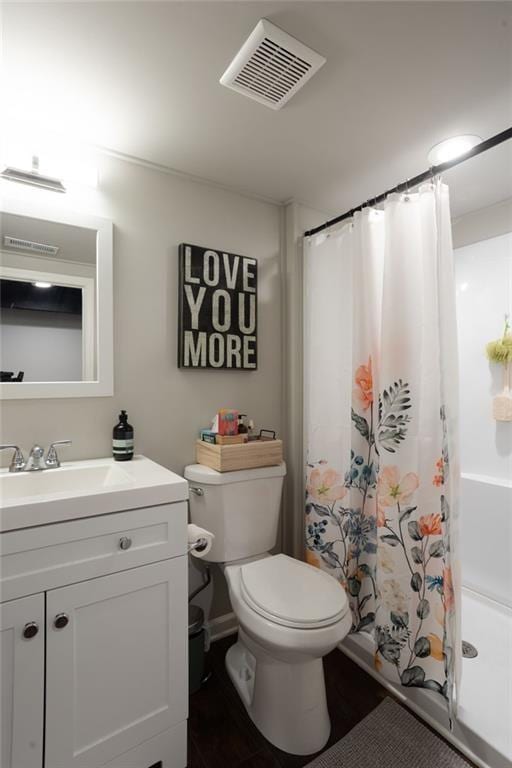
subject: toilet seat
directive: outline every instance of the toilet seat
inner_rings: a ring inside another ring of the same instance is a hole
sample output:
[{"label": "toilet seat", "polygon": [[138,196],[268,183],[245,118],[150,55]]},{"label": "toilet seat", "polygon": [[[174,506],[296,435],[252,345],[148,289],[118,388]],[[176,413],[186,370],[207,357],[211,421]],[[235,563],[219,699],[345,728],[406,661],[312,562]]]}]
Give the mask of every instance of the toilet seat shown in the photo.
[{"label": "toilet seat", "polygon": [[343,587],[333,578],[319,569],[285,555],[274,555],[241,566],[240,571],[241,595],[246,604],[261,616],[276,624],[301,629],[314,629],[329,626],[339,621],[349,610],[348,601]]}]

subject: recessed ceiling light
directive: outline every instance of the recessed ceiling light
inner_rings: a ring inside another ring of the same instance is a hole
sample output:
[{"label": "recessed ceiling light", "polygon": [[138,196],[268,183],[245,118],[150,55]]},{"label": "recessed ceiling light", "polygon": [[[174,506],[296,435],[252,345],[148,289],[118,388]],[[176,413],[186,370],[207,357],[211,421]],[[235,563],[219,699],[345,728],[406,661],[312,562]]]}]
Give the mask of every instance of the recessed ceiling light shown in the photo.
[{"label": "recessed ceiling light", "polygon": [[48,282],[41,281],[37,281],[33,283],[34,286],[41,289],[47,289],[52,287],[52,284]]},{"label": "recessed ceiling light", "polygon": [[471,135],[467,134],[453,137],[445,140],[433,146],[428,154],[428,159],[431,166],[438,165],[452,160],[466,153],[482,141],[482,138],[476,135]]}]

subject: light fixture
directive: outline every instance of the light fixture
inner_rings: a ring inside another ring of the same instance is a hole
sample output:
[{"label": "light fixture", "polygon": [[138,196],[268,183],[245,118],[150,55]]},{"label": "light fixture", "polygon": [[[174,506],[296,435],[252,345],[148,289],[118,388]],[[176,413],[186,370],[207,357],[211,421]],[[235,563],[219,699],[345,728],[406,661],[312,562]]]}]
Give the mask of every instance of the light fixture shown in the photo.
[{"label": "light fixture", "polygon": [[0,178],[7,180],[25,184],[61,193],[67,192],[63,184],[59,179],[39,173],[39,158],[36,154],[32,158],[32,169],[28,171],[9,166],[5,167],[0,174]]},{"label": "light fixture", "polygon": [[43,131],[19,122],[17,118],[11,117],[3,133],[0,148],[1,158],[0,179],[5,179],[58,192],[68,192],[74,195],[84,187],[98,187],[97,149],[77,142],[68,136],[50,131]]},{"label": "light fixture", "polygon": [[53,287],[51,283],[43,281],[37,281],[33,283],[34,286],[41,289],[47,289]]},{"label": "light fixture", "polygon": [[439,165],[452,160],[465,154],[482,141],[482,138],[476,135],[467,134],[453,137],[442,141],[432,147],[428,154],[428,160],[431,166]]}]

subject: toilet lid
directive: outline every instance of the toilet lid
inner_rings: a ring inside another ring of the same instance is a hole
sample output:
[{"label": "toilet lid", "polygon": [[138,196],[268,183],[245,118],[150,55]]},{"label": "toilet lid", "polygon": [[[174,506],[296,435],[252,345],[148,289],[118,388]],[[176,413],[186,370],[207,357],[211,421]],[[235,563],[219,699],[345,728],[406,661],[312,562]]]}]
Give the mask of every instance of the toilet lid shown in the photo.
[{"label": "toilet lid", "polygon": [[333,578],[319,569],[285,555],[277,555],[249,563],[241,567],[241,592],[245,600],[256,612],[274,622],[287,626],[301,628],[317,628],[330,625],[339,620],[348,610],[348,601],[343,587]]}]

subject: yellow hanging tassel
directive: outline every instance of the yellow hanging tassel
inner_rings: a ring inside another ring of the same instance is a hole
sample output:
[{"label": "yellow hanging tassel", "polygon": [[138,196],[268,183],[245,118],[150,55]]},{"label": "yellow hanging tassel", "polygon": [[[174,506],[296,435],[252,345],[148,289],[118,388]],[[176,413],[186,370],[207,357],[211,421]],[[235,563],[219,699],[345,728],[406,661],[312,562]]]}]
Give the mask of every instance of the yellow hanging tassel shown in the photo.
[{"label": "yellow hanging tassel", "polygon": [[510,387],[510,369],[512,362],[512,335],[509,322],[508,315],[506,315],[503,336],[499,339],[489,342],[486,347],[486,351],[489,361],[503,365],[504,369],[504,387],[502,392],[494,397],[493,402],[493,418],[498,421],[512,421],[512,397]]}]

